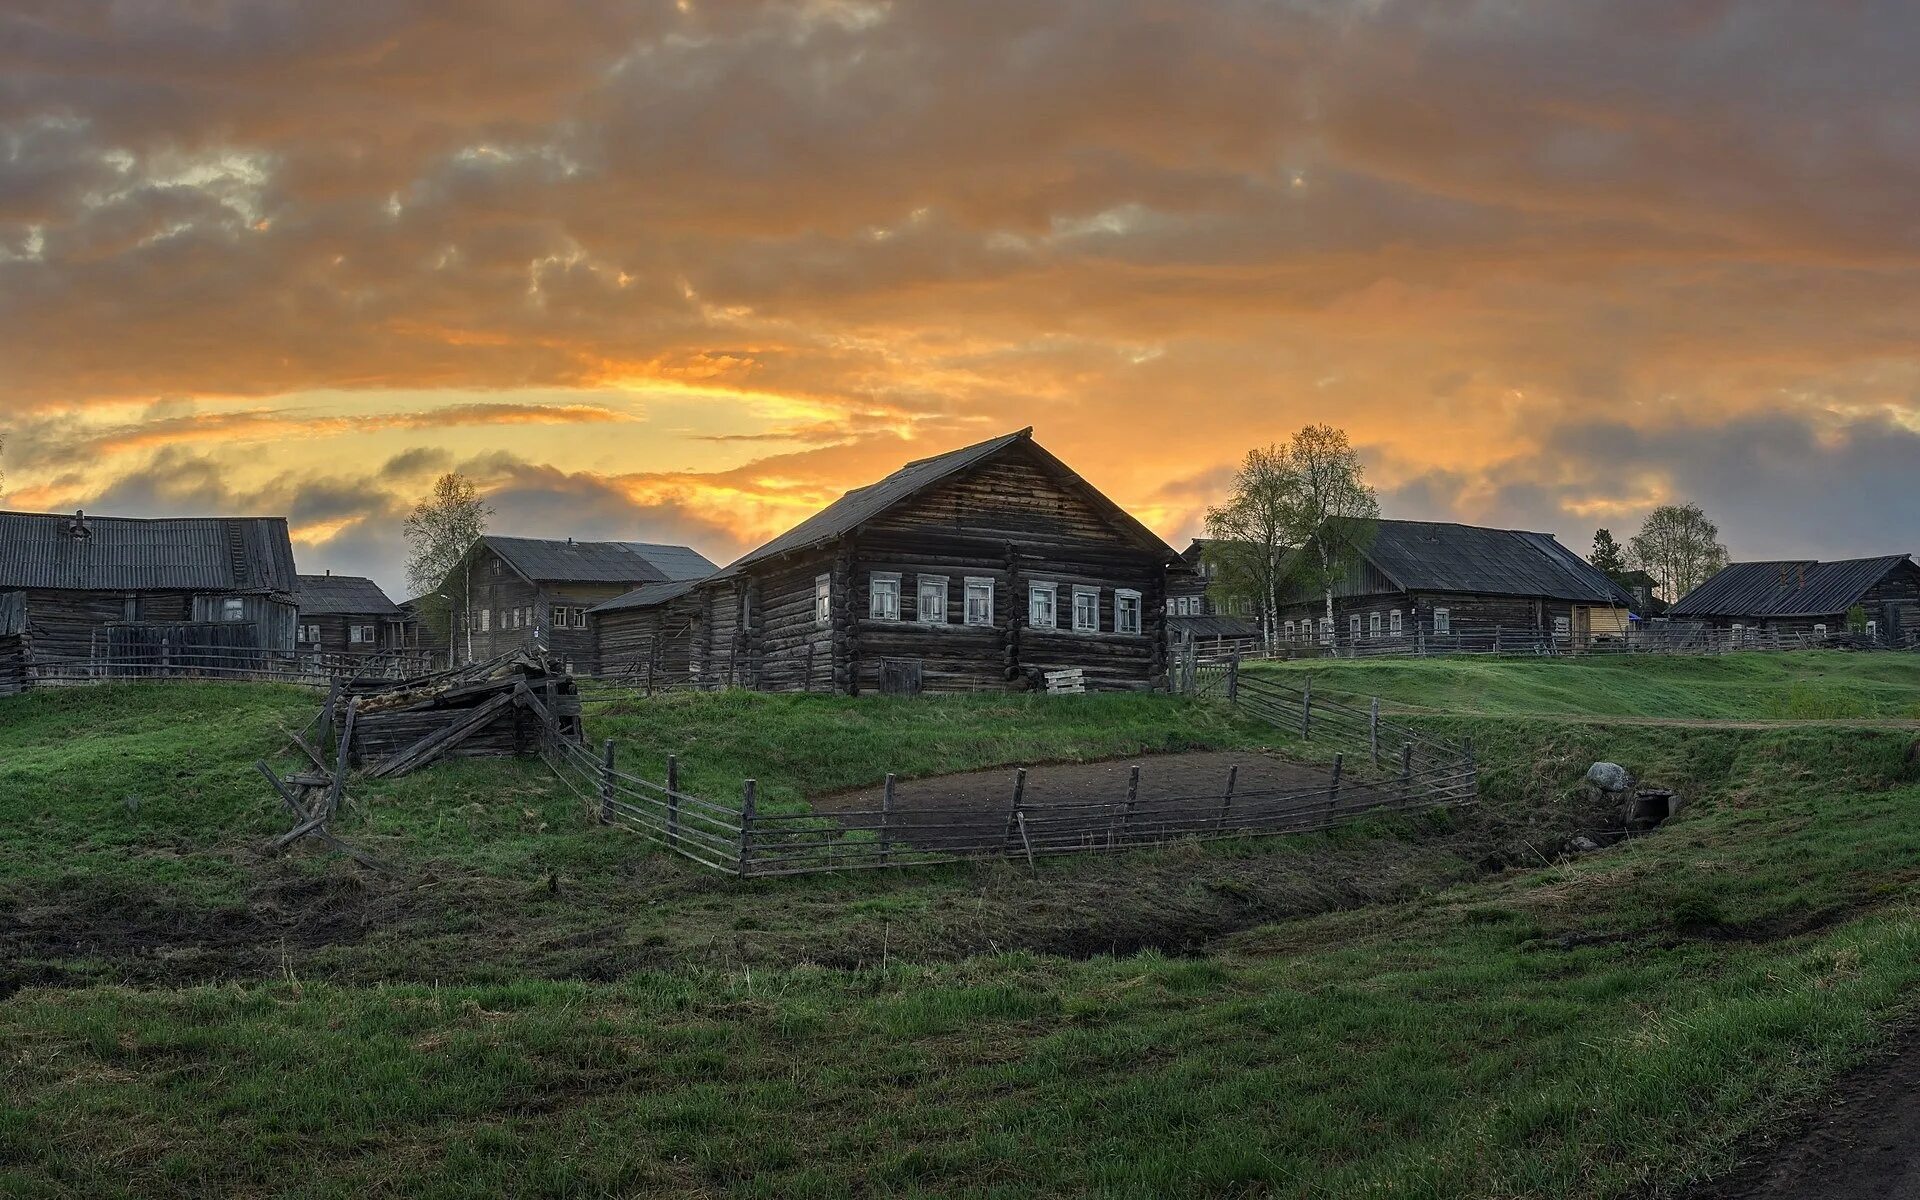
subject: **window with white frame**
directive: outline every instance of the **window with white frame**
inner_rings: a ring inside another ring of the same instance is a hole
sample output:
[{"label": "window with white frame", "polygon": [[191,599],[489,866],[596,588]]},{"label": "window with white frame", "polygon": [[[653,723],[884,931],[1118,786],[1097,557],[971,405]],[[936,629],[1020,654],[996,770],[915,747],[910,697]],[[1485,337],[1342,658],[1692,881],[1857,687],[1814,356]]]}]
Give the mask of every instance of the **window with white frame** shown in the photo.
[{"label": "window with white frame", "polygon": [[817,575],[814,584],[814,614],[816,623],[824,625],[831,623],[831,576],[827,574]]},{"label": "window with white frame", "polygon": [[1034,582],[1029,584],[1029,625],[1036,628],[1054,628],[1057,624],[1057,584],[1049,582]]},{"label": "window with white frame", "polygon": [[1432,615],[1434,632],[1438,635],[1450,634],[1450,610],[1445,608],[1435,608]]},{"label": "window with white frame", "polygon": [[299,641],[309,643],[318,643],[321,639],[320,627],[316,624],[305,624],[300,626]]},{"label": "window with white frame", "polygon": [[490,632],[491,626],[491,609],[482,609],[479,615],[479,628],[481,632]]},{"label": "window with white frame", "polygon": [[964,623],[970,626],[992,626],[994,622],[994,580],[990,577],[967,577],[964,582]]},{"label": "window with white frame", "polygon": [[948,623],[949,584],[948,577],[922,574],[917,577],[916,616],[921,623],[939,625]]},{"label": "window with white frame", "polygon": [[1114,631],[1119,634],[1136,635],[1141,634],[1142,600],[1141,595],[1138,591],[1127,589],[1118,589],[1115,593],[1115,602]]},{"label": "window with white frame", "polygon": [[1381,612],[1376,611],[1368,614],[1368,638],[1377,639],[1381,636],[1382,622]]},{"label": "window with white frame", "polygon": [[1396,609],[1389,612],[1389,632],[1392,637],[1399,638],[1403,636],[1404,628],[1403,610]]},{"label": "window with white frame", "polygon": [[1296,640],[1296,622],[1292,620],[1287,620],[1284,625],[1284,640],[1291,642]]},{"label": "window with white frame", "polygon": [[1823,623],[1818,623],[1813,626],[1813,635],[1817,638],[1824,639],[1828,633],[1828,626]]},{"label": "window with white frame", "polygon": [[1878,640],[1879,628],[1879,624],[1877,620],[1871,619],[1867,621],[1865,630],[1869,639],[1874,640]]},{"label": "window with white frame", "polygon": [[900,616],[900,599],[901,577],[899,573],[875,572],[870,575],[869,598],[869,617],[878,620],[898,620]]},{"label": "window with white frame", "polygon": [[1349,623],[1350,638],[1355,641],[1359,641],[1361,634],[1361,619],[1359,615],[1355,614],[1350,616]]},{"label": "window with white frame", "polygon": [[1565,640],[1570,638],[1571,628],[1571,619],[1567,616],[1557,616],[1554,620],[1554,632],[1557,639]]},{"label": "window with white frame", "polygon": [[1094,587],[1076,585],[1073,590],[1073,629],[1077,632],[1087,633],[1098,632],[1100,627],[1099,616],[1100,605],[1098,588]]},{"label": "window with white frame", "polygon": [[587,618],[587,608],[576,608],[574,611],[574,628],[581,629],[585,629],[588,623]]},{"label": "window with white frame", "polygon": [[1319,629],[1320,641],[1324,644],[1331,644],[1334,636],[1334,623],[1332,617],[1320,617],[1319,622]]},{"label": "window with white frame", "polygon": [[350,644],[369,645],[375,641],[374,632],[376,628],[372,625],[354,624],[349,626],[349,640]]},{"label": "window with white frame", "polygon": [[221,600],[221,621],[240,621],[245,619],[245,603],[240,597],[228,597]]}]

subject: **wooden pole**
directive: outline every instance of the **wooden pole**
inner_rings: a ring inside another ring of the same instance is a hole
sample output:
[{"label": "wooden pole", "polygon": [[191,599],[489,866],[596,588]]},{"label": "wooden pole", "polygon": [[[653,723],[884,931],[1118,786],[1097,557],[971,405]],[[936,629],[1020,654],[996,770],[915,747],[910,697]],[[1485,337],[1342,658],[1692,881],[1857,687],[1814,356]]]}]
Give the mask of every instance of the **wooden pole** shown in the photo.
[{"label": "wooden pole", "polygon": [[1127,798],[1122,821],[1122,838],[1130,835],[1137,805],[1141,775],[1141,766],[1135,763],[1130,770]]},{"label": "wooden pole", "polygon": [[1344,767],[1344,754],[1336,753],[1333,760],[1326,820],[1328,825],[1332,825],[1338,806]]},{"label": "wooden pole", "polygon": [[1237,783],[1238,763],[1230,766],[1221,806],[1216,821],[1216,831],[1223,829],[1230,810]]},{"label": "wooden pole", "polygon": [[677,755],[669,754],[667,758],[666,773],[666,822],[669,847],[675,850],[680,849],[679,820],[680,815],[679,792],[679,772]]},{"label": "wooden pole", "polygon": [[1311,731],[1312,677],[1309,673],[1304,679],[1301,724],[1301,736],[1303,740],[1310,740]]},{"label": "wooden pole", "polygon": [[1403,802],[1410,800],[1412,789],[1411,784],[1413,744],[1410,740],[1402,743],[1400,758],[1400,789]]},{"label": "wooden pole", "polygon": [[737,873],[742,876],[750,874],[750,862],[753,846],[753,828],[757,811],[757,780],[747,779],[744,784],[741,812],[741,827]]},{"label": "wooden pole", "polygon": [[1005,837],[1007,844],[1011,848],[1013,835],[1018,825],[1024,837],[1023,818],[1023,805],[1027,771],[1017,767]]},{"label": "wooden pole", "polygon": [[600,824],[611,824],[613,819],[615,745],[613,739],[609,738],[604,741],[600,767],[598,820]]},{"label": "wooden pole", "polygon": [[1236,651],[1230,655],[1226,665],[1226,692],[1227,698],[1230,703],[1237,701],[1238,693],[1240,654]]},{"label": "wooden pole", "polygon": [[1471,735],[1466,735],[1463,740],[1464,753],[1467,767],[1467,784],[1469,798],[1477,798],[1478,791],[1477,782],[1477,761]]},{"label": "wooden pole", "polygon": [[349,699],[337,748],[335,770],[327,801],[326,815],[329,820],[337,813],[342,796],[349,763],[351,747],[357,715],[358,697]]},{"label": "wooden pole", "polygon": [[1378,770],[1380,763],[1379,734],[1380,730],[1380,699],[1376,696],[1371,698],[1369,713],[1369,742],[1371,757],[1374,769]]},{"label": "wooden pole", "polygon": [[890,861],[892,844],[892,814],[895,801],[896,785],[896,774],[888,773],[885,779],[883,795],[879,841],[879,858],[884,863]]}]

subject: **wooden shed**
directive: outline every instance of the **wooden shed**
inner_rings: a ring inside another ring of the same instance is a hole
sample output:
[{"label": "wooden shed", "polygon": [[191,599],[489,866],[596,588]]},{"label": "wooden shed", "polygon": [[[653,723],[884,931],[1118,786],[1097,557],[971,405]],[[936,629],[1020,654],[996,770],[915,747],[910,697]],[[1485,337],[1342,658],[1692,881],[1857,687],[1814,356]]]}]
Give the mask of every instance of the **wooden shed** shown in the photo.
[{"label": "wooden shed", "polygon": [[[1163,685],[1167,667],[1165,607],[1167,573],[1181,565],[1178,553],[1033,440],[1028,429],[909,464],[882,480],[856,490],[688,591],[640,592],[597,611],[602,671],[630,664],[646,636],[684,638],[688,674],[699,685],[866,694],[1035,687],[1045,671],[1080,667],[1090,688],[1147,688]],[[662,610],[645,634],[643,610]]]},{"label": "wooden shed", "polygon": [[1582,647],[1596,641],[1625,638],[1634,598],[1606,575],[1565,548],[1550,534],[1447,523],[1382,519],[1372,523],[1371,537],[1333,590],[1333,621],[1327,626],[1325,596],[1303,588],[1280,608],[1281,641],[1303,643],[1335,639],[1342,643],[1424,645],[1437,650],[1490,646],[1499,638]]},{"label": "wooden shed", "polygon": [[336,654],[372,656],[403,650],[405,617],[401,610],[370,578],[351,576],[337,576],[329,572],[319,575],[299,575],[297,644],[300,649]]},{"label": "wooden shed", "polygon": [[224,651],[289,652],[294,648],[298,583],[286,522],[283,518],[132,518],[66,514],[0,512],[0,590],[24,594],[23,636],[29,660],[36,664],[108,663],[120,647],[217,645]]},{"label": "wooden shed", "polygon": [[1867,636],[1885,645],[1904,646],[1920,642],[1920,568],[1910,555],[1834,561],[1794,560],[1731,564],[1674,604],[1668,614],[1672,621],[1704,624],[1715,629],[1737,630],[1762,642],[1786,636],[1801,641],[1816,641],[1848,631],[1850,614],[1857,608],[1864,614]]}]

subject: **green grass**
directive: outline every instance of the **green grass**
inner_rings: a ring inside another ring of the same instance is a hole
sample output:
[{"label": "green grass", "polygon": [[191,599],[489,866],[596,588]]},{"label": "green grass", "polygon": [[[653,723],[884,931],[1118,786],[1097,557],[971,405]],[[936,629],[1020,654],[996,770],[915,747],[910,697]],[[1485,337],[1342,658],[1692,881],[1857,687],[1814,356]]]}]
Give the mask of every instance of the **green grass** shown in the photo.
[{"label": "green grass", "polygon": [[1770,720],[1887,718],[1920,719],[1920,655],[1810,651],[1783,653],[1746,653],[1712,657],[1664,656],[1570,658],[1448,658],[1339,661],[1310,660],[1249,666],[1250,670],[1295,682],[1304,674],[1312,675],[1316,691],[1336,698],[1378,696],[1402,706],[1448,712],[1527,716],[1558,715]]},{"label": "green grass", "polygon": [[[1669,1196],[1874,1049],[1920,983],[1920,767],[1908,759],[1912,732],[1831,727],[1727,729],[1468,717],[1419,718],[1442,735],[1472,732],[1485,770],[1482,809],[1315,836],[1085,860],[747,884],[711,877],[586,824],[577,806],[525,766],[475,762],[422,773],[374,796],[352,837],[431,868],[405,888],[381,892],[332,859],[248,859],[231,832],[278,827],[269,810],[202,830],[168,824],[177,851],[290,887],[322,909],[350,887],[371,891],[372,930],[282,952],[206,986],[81,986],[87,971],[0,1003],[0,1194],[923,1195]],[[1253,740],[1257,733],[1206,707],[1140,697],[1075,704],[989,699],[922,704],[731,696],[691,698],[595,720],[641,764],[673,747],[708,789],[753,770],[790,797],[909,772]],[[1658,834],[1564,863],[1553,842],[1584,814],[1574,782],[1600,756],[1675,789],[1687,804]],[[36,873],[3,885],[29,905],[102,861],[78,842],[103,800],[26,769],[9,753],[1,780],[33,790],[43,831],[7,853]],[[232,749],[261,753],[284,697],[210,699],[197,712],[235,722]],[[1207,937],[1192,956],[1092,952],[1190,926]],[[0,738],[16,737],[10,716],[40,722],[39,699],[0,703]],[[145,697],[151,726],[171,721],[171,693]],[[157,893],[189,907],[198,886],[173,882]],[[1684,684],[1660,659],[1648,693]],[[133,862],[157,851],[116,833]],[[222,813],[207,767],[199,801]],[[174,764],[163,739],[141,752]]]}]

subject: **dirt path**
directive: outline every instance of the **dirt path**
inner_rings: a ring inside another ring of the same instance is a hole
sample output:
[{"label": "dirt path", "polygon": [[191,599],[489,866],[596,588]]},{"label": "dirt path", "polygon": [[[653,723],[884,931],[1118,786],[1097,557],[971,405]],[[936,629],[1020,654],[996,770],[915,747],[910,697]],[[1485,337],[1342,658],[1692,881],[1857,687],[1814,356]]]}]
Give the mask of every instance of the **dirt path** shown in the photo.
[{"label": "dirt path", "polygon": [[[1323,825],[1326,811],[1315,798],[1303,812],[1303,794],[1330,788],[1330,770],[1257,752],[1195,752],[1144,756],[1091,763],[1045,765],[1029,768],[1023,799],[1030,829],[1039,837],[1099,837],[1123,817],[1132,765],[1142,766],[1134,829],[1150,832],[1156,823],[1186,823],[1221,814],[1229,771],[1237,766],[1234,799],[1226,807],[1228,828],[1271,826],[1272,832]],[[1016,770],[1007,767],[901,782],[897,785],[895,810],[925,814],[916,830],[902,839],[926,849],[949,849],[993,841],[1005,835]],[[883,789],[873,788],[813,798],[812,808],[821,814],[870,812],[881,807]],[[1345,815],[1397,799],[1392,792],[1349,776],[1340,789],[1339,814]]]},{"label": "dirt path", "polygon": [[1920,1200],[1920,1034],[1908,1033],[1901,1051],[1846,1078],[1828,1103],[1803,1132],[1750,1163],[1694,1192],[1689,1200],[1798,1200],[1809,1196],[1829,1200]]}]

